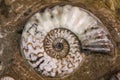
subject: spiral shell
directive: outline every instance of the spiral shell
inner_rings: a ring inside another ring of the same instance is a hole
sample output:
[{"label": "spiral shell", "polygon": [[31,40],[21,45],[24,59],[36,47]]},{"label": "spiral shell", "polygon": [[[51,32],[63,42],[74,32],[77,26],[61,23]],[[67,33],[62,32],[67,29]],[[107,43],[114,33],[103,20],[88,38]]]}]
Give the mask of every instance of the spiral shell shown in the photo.
[{"label": "spiral shell", "polygon": [[47,8],[43,11],[38,12],[33,15],[28,21],[25,26],[25,28],[22,35],[21,46],[21,50],[25,58],[30,65],[36,70],[42,74],[46,76],[55,77],[61,77],[67,75],[68,75],[73,72],[80,66],[84,59],[82,49],[85,50],[89,51],[102,52],[110,52],[113,46],[109,38],[108,37],[108,32],[104,26],[100,21],[98,18],[97,18],[91,13],[81,8],[74,6],[69,5],[59,6],[59,5],[51,8]]}]

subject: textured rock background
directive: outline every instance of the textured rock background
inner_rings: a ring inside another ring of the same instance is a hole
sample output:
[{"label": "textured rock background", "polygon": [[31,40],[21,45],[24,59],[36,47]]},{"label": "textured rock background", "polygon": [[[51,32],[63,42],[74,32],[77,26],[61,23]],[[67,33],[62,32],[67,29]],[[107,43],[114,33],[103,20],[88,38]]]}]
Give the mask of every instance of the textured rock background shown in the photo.
[{"label": "textured rock background", "polygon": [[[98,79],[104,80],[108,80],[111,75],[117,71],[120,70],[120,26],[120,0],[0,0],[0,78],[7,76],[11,76],[12,77],[16,80],[100,80]],[[86,55],[86,60],[80,68],[79,70],[72,74],[68,77],[60,79],[55,78],[57,79],[46,78],[39,75],[25,63],[25,61],[21,55],[20,50],[20,41],[22,30],[24,27],[24,25],[28,18],[34,13],[40,9],[46,6],[57,4],[59,3],[62,4],[71,4],[79,6],[84,8],[90,11],[94,14],[102,21],[109,31],[111,35],[115,45],[115,52],[112,53],[112,55],[96,54],[90,54]]]}]

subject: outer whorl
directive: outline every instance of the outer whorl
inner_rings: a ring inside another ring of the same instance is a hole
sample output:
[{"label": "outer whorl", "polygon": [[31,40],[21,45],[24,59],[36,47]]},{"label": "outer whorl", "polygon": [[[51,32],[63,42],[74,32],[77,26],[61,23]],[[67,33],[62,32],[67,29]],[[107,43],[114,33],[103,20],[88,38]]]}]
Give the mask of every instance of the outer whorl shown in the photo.
[{"label": "outer whorl", "polygon": [[107,53],[111,51],[111,49],[113,46],[110,40],[107,35],[108,35],[108,32],[104,26],[100,21],[98,18],[97,18],[91,13],[81,8],[72,6],[70,5],[67,5],[63,6],[55,6],[51,8],[46,8],[42,13],[41,11],[34,14],[28,21],[25,26],[25,28],[22,35],[21,48],[23,54],[28,63],[36,70],[42,74],[46,76],[55,77],[59,77],[67,75],[75,71],[81,64],[84,58],[83,59],[83,54],[81,50],[81,49],[89,51],[98,52],[103,52]]}]

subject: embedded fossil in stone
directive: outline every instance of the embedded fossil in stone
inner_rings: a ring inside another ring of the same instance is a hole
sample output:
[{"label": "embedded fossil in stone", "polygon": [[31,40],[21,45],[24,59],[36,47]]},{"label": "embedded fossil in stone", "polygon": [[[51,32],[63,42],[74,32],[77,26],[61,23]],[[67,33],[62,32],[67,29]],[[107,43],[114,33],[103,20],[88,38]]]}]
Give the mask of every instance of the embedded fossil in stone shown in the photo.
[{"label": "embedded fossil in stone", "polygon": [[96,52],[100,52],[107,53],[111,52],[113,45],[111,41],[108,36],[109,34],[106,28],[105,27],[98,18],[97,18],[91,13],[81,8],[74,6],[69,5],[65,5],[63,6],[55,6],[51,8],[46,8],[42,13],[41,11],[34,14],[28,21],[25,26],[25,28],[22,34],[21,47],[21,51],[23,55],[29,64],[36,70],[42,74],[46,76],[55,77],[60,77],[71,74],[73,72],[79,67],[84,60],[84,55],[82,51],[83,50]]}]

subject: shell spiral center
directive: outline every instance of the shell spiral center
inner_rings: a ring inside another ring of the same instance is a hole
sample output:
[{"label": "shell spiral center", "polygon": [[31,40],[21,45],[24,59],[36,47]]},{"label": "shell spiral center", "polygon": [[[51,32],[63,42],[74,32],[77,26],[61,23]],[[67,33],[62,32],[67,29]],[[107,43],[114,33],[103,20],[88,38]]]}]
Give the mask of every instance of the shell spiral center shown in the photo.
[{"label": "shell spiral center", "polygon": [[[79,38],[78,40],[74,33],[67,29],[63,28],[57,28],[52,30],[46,35],[46,36],[44,40],[44,48],[47,54],[52,57],[55,58],[59,59],[63,58],[67,56],[68,53],[69,55],[69,51],[71,47],[72,48],[74,49],[76,47],[77,47],[79,52],[79,46],[80,46],[79,42]],[[71,42],[70,39],[73,39]]]}]

